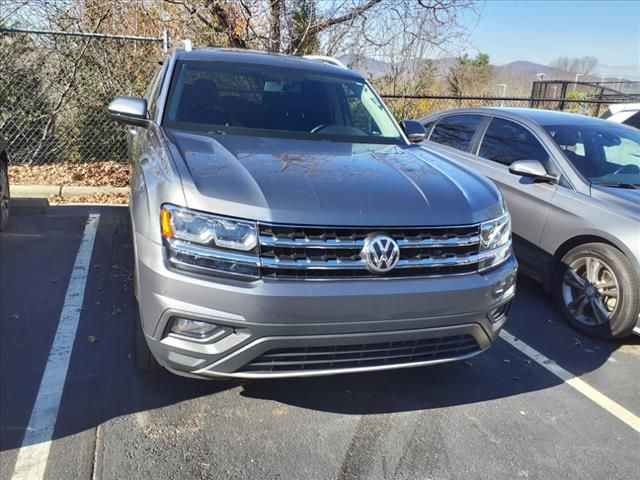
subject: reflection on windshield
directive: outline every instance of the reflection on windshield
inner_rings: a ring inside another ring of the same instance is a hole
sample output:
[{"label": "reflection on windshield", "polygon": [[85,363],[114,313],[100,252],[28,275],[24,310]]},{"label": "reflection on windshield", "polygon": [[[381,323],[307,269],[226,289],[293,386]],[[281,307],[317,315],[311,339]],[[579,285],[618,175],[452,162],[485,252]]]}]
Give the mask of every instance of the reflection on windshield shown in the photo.
[{"label": "reflection on windshield", "polygon": [[640,131],[614,125],[595,126],[569,125],[549,126],[545,128],[568,159],[581,174],[592,183],[626,188],[640,186]]},{"label": "reflection on windshield", "polygon": [[170,127],[249,135],[320,139],[347,139],[352,142],[375,143],[399,143],[403,141],[400,131],[380,100],[366,83],[348,76],[336,76],[289,69],[250,65],[185,61],[178,63],[173,77],[164,124]]}]

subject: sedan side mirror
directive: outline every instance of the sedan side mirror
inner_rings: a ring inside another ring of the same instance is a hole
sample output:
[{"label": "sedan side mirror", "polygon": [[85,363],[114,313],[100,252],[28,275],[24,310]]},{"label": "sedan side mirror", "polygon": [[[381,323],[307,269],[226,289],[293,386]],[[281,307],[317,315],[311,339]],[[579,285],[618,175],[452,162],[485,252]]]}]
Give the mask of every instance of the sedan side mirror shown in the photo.
[{"label": "sedan side mirror", "polygon": [[150,122],[148,118],[147,105],[147,100],[141,97],[125,96],[119,96],[112,101],[108,107],[109,116],[114,120],[120,123],[127,125],[141,127],[145,128],[149,126]]},{"label": "sedan side mirror", "polygon": [[558,183],[558,176],[549,173],[540,161],[536,160],[516,160],[509,167],[509,172],[515,175],[531,178],[537,182]]},{"label": "sedan side mirror", "polygon": [[400,124],[404,132],[411,143],[418,143],[426,139],[427,132],[425,128],[420,122],[412,120],[402,120]]}]

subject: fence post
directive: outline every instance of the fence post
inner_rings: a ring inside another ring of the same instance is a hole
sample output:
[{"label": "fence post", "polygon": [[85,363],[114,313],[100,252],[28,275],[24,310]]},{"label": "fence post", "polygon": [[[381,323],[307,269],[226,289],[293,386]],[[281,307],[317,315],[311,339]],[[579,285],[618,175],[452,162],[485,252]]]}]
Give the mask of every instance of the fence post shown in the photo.
[{"label": "fence post", "polygon": [[561,99],[562,99],[559,106],[559,110],[562,111],[564,110],[566,95],[567,93],[568,83],[567,81],[563,81],[561,91]]},{"label": "fence post", "polygon": [[536,98],[539,89],[538,82],[533,81],[532,85],[531,96],[530,95],[529,107],[532,108],[534,107],[534,98]]},{"label": "fence post", "polygon": [[600,115],[600,109],[601,103],[600,103],[603,99],[604,93],[604,89],[601,85],[599,94],[597,97],[599,103],[597,103],[595,115],[597,117],[601,116]]},{"label": "fence post", "polygon": [[163,33],[162,39],[163,43],[163,52],[166,53],[168,52],[169,48],[169,37],[168,30],[164,28]]}]

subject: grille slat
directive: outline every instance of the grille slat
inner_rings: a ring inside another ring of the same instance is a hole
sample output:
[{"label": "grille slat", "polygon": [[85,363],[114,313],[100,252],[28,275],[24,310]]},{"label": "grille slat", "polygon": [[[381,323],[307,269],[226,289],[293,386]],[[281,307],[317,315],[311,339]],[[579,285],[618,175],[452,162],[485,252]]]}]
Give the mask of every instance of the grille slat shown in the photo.
[{"label": "grille slat", "polygon": [[440,348],[436,351],[432,351],[426,350],[422,351],[418,351],[411,353],[388,355],[371,356],[363,357],[364,352],[360,352],[360,357],[350,358],[345,358],[341,357],[337,358],[311,359],[305,359],[302,361],[289,360],[291,361],[278,360],[274,360],[263,362],[255,362],[251,365],[258,366],[275,366],[273,367],[299,365],[303,363],[306,365],[331,363],[336,364],[358,360],[374,361],[383,360],[387,362],[390,360],[404,358],[408,358],[416,356],[433,355],[440,353],[446,353],[459,351],[461,347],[444,348]]},{"label": "grille slat", "polygon": [[[458,346],[462,341],[458,339],[447,339],[435,338],[432,344],[428,344],[418,345],[417,341],[405,342],[411,345],[404,345],[381,347],[376,348],[375,344],[371,345],[360,345],[356,347],[349,346],[350,348],[346,350],[339,350],[315,352],[304,349],[300,352],[294,352],[290,351],[270,353],[262,355],[261,358],[268,359],[278,359],[296,356],[314,357],[315,356],[329,356],[367,353],[388,352],[393,352],[403,350],[430,347],[436,344],[442,347],[446,347],[452,345]],[[464,342],[476,343],[473,336]]]},{"label": "grille slat", "polygon": [[280,372],[310,370],[325,370],[424,362],[424,361],[455,358],[478,352],[480,348],[474,337],[470,335],[457,335],[454,336],[431,338],[400,342],[394,342],[370,344],[330,346],[320,346],[304,348],[296,347],[270,350],[243,367],[240,371],[251,372]]},{"label": "grille slat", "polygon": [[[260,254],[263,277],[305,280],[322,279],[391,277],[425,277],[439,275],[466,274],[477,270],[480,250],[479,226],[412,228],[363,228],[286,226],[259,224]],[[361,251],[368,236],[382,231],[393,238],[400,248],[400,259],[392,271],[382,275],[370,272],[361,257]]]},{"label": "grille slat", "polygon": [[[345,249],[349,248],[356,249],[361,249],[364,245],[364,240],[349,240],[329,239],[322,241],[295,238],[293,239],[283,239],[276,237],[264,235],[260,237],[260,243],[265,246],[297,248]],[[399,247],[413,247],[438,248],[452,246],[462,246],[477,245],[480,240],[478,235],[472,235],[440,239],[432,238],[417,239],[405,238],[397,239]]]}]

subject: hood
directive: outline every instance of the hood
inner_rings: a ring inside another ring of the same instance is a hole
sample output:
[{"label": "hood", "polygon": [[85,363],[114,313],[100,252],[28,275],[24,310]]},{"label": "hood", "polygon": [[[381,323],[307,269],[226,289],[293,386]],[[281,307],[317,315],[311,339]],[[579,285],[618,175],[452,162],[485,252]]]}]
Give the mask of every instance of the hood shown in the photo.
[{"label": "hood", "polygon": [[307,225],[359,226],[416,226],[461,225],[475,223],[498,216],[503,208],[497,188],[490,181],[466,168],[452,163],[419,147],[388,145],[368,145],[320,141],[268,138],[223,134],[202,135],[169,129],[168,133],[184,162],[179,168],[188,207],[219,214],[268,222]]},{"label": "hood", "polygon": [[599,185],[591,185],[591,194],[592,198],[608,203],[615,211],[621,214],[635,219],[640,221],[640,189],[629,189],[603,186]]}]

